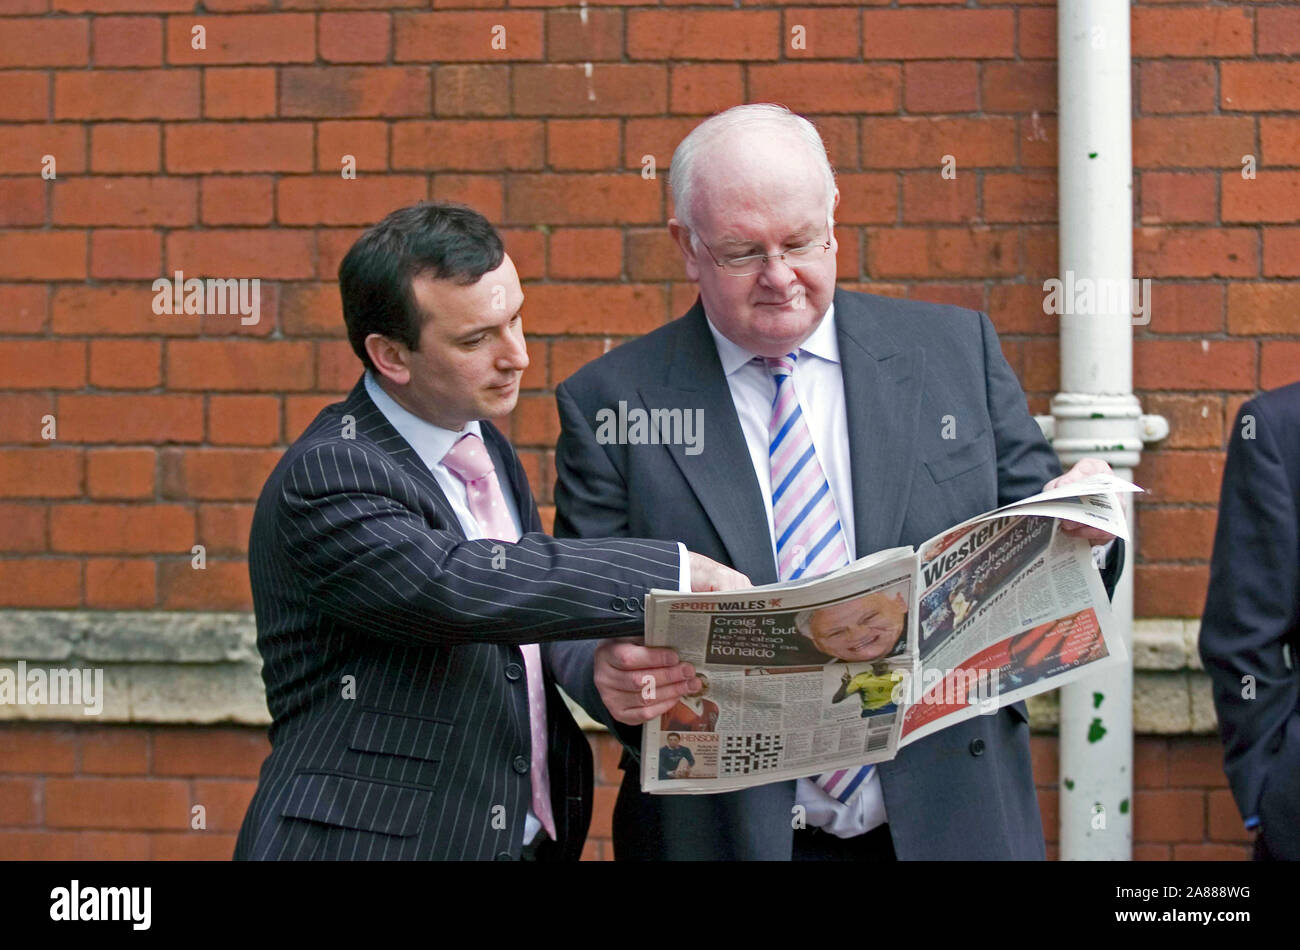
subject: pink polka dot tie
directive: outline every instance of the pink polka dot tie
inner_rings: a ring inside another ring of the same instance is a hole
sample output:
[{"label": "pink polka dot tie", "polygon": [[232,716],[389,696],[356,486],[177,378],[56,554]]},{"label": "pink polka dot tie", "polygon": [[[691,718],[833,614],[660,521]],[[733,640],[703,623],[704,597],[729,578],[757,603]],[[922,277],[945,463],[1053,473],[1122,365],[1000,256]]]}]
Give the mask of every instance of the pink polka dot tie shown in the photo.
[{"label": "pink polka dot tie", "polygon": [[[482,440],[472,432],[461,437],[442,459],[443,465],[465,482],[470,513],[475,518],[484,537],[514,543],[520,538],[509,513],[494,466]],[[525,644],[520,647],[524,660],[530,711],[532,810],[552,839],[557,838],[550,798],[546,735],[547,730],[546,707],[540,650],[537,644]]]}]

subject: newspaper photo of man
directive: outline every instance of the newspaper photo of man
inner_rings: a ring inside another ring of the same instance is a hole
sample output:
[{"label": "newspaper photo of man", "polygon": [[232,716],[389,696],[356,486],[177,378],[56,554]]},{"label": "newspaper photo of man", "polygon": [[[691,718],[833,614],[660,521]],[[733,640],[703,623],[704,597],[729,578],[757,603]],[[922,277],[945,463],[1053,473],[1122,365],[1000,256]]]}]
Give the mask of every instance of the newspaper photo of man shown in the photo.
[{"label": "newspaper photo of man", "polygon": [[681,744],[681,736],[676,732],[669,732],[666,737],[666,745],[659,749],[659,778],[663,780],[678,778],[686,778],[690,776],[690,768],[695,765],[695,757],[689,748]]},{"label": "newspaper photo of man", "polygon": [[795,625],[799,633],[810,640],[816,649],[829,656],[844,661],[865,662],[901,652],[905,646],[903,634],[907,627],[907,601],[902,591],[880,591],[832,605],[801,611],[795,617]]},{"label": "newspaper photo of man", "polygon": [[832,703],[839,703],[854,695],[860,700],[862,718],[887,714],[897,711],[896,690],[903,679],[903,673],[896,671],[878,670],[873,666],[856,673],[847,667],[842,674],[839,686],[831,699]]},{"label": "newspaper photo of man", "polygon": [[698,672],[697,677],[701,685],[697,691],[682,696],[674,707],[662,715],[660,728],[666,730],[677,730],[691,732],[712,732],[716,731],[720,713],[718,703],[705,698],[710,686],[708,676]]}]

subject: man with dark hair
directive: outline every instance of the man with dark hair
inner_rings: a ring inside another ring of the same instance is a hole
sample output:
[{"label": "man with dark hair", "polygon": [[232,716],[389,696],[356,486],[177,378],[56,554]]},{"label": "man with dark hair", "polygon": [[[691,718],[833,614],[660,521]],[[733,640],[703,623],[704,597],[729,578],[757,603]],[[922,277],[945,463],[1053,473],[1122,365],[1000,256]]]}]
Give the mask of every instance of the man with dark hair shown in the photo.
[{"label": "man with dark hair", "polygon": [[250,574],[269,710],[271,747],[235,847],[237,859],[577,859],[591,815],[590,750],[555,688],[551,646],[555,640],[642,632],[642,598],[650,587],[719,590],[746,583],[744,577],[670,541],[614,540],[558,541],[544,534],[522,466],[505,437],[488,421],[512,411],[528,359],[521,323],[523,293],[513,264],[491,224],[468,207],[427,203],[395,211],[359,239],[340,265],[339,280],[349,338],[367,369],[346,400],[323,410],[272,471],[256,507],[249,545]]},{"label": "man with dark hair", "polygon": [[506,255],[501,239],[490,223],[473,209],[457,204],[427,202],[396,210],[360,238],[340,264],[339,275],[344,319],[351,345],[365,367],[373,372],[377,367],[367,351],[366,338],[373,332],[418,351],[422,321],[414,295],[414,280],[418,275],[464,287],[476,283],[483,275],[500,267]]},{"label": "man with dark hair", "polygon": [[660,780],[665,780],[689,777],[689,769],[695,765],[694,756],[688,747],[681,745],[681,735],[676,732],[669,732],[665,737],[666,745],[660,748],[659,755],[658,771]]}]

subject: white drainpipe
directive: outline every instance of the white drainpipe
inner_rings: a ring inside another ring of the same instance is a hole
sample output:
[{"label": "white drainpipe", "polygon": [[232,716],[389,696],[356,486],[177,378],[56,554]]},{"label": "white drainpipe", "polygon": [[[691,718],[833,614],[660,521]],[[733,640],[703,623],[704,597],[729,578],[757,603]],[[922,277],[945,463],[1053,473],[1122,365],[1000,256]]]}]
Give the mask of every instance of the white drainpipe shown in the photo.
[{"label": "white drainpipe", "polygon": [[[1066,468],[1086,455],[1105,459],[1121,478],[1130,479],[1144,442],[1164,437],[1169,428],[1162,416],[1145,417],[1132,390],[1132,329],[1139,300],[1123,295],[1108,308],[1106,293],[1096,293],[1087,313],[1072,312],[1083,278],[1093,281],[1093,289],[1130,288],[1132,275],[1132,200],[1129,1],[1125,0],[1058,0],[1059,79],[1059,225],[1061,390],[1051,402],[1051,417],[1039,418]],[[1067,860],[1127,860],[1131,858],[1133,802],[1132,661],[1060,690],[1060,858]],[[1135,544],[1127,550],[1126,565],[1113,598],[1113,616],[1131,657]],[[1131,504],[1126,512],[1133,527]]]}]

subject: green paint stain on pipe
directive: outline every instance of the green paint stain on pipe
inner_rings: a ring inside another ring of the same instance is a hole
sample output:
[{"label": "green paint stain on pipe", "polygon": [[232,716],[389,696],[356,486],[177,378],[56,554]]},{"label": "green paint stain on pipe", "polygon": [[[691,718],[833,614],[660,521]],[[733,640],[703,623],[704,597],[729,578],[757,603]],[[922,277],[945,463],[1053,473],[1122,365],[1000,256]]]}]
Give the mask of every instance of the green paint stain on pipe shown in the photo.
[{"label": "green paint stain on pipe", "polygon": [[1089,727],[1088,734],[1088,742],[1094,743],[1098,741],[1106,734],[1107,730],[1102,726],[1100,718],[1094,717]]},{"label": "green paint stain on pipe", "polygon": [[1094,159],[1098,156],[1098,152],[1090,152],[1089,151],[1088,156],[1090,159]]},{"label": "green paint stain on pipe", "polygon": [[1075,783],[1072,779],[1067,778],[1063,779],[1064,788],[1068,791],[1072,791]]},{"label": "green paint stain on pipe", "polygon": [[1120,802],[1119,808],[1120,814],[1127,814],[1129,810],[1129,799],[1126,798]]},{"label": "green paint stain on pipe", "polygon": [[1099,708],[1103,701],[1104,697],[1102,693],[1098,692],[1094,692],[1092,695],[1094,709]]}]

